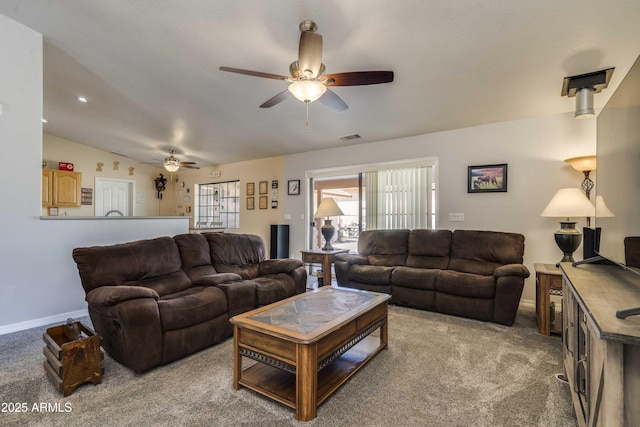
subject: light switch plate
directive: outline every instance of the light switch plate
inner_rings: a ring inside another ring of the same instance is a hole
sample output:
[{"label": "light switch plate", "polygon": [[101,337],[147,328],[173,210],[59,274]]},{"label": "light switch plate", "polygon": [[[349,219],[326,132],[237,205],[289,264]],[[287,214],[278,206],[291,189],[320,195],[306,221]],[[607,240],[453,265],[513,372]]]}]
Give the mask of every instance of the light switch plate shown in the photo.
[{"label": "light switch plate", "polygon": [[454,222],[463,222],[464,220],[464,213],[449,213],[449,221]]}]

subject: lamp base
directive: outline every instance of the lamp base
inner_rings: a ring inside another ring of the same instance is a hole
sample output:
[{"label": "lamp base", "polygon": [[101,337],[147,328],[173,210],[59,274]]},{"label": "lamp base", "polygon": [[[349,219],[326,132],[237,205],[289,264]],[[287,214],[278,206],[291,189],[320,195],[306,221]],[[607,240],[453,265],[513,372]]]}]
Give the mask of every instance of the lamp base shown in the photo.
[{"label": "lamp base", "polygon": [[332,239],[335,234],[335,228],[332,224],[332,219],[325,219],[325,221],[321,228],[321,232],[325,240],[325,244],[322,250],[328,251],[336,249],[330,243]]},{"label": "lamp base", "polygon": [[575,227],[576,222],[564,221],[560,221],[561,229],[554,234],[555,240],[557,245],[563,253],[563,258],[555,265],[559,265],[562,262],[575,262],[572,255],[579,246],[582,240],[582,235]]}]

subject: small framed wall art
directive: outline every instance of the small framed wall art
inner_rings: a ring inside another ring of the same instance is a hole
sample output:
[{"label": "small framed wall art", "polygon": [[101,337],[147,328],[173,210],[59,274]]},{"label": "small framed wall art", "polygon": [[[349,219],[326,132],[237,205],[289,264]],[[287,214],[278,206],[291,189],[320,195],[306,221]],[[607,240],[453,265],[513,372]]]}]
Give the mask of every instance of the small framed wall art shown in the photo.
[{"label": "small framed wall art", "polygon": [[259,199],[259,209],[267,209],[268,199],[268,197],[266,196],[260,196]]},{"label": "small framed wall art", "polygon": [[260,181],[259,184],[259,194],[267,194],[267,189],[268,181]]},{"label": "small framed wall art", "polygon": [[246,184],[246,195],[249,196],[253,196],[255,193],[255,184],[252,182],[250,182]]},{"label": "small framed wall art", "polygon": [[251,197],[247,197],[247,210],[254,210],[255,208],[255,199],[252,195]]},{"label": "small framed wall art", "polygon": [[506,192],[507,192],[507,164],[495,164],[493,165],[471,166],[468,167],[468,193]]},{"label": "small framed wall art", "polygon": [[300,195],[300,180],[289,180],[288,183],[288,195]]}]

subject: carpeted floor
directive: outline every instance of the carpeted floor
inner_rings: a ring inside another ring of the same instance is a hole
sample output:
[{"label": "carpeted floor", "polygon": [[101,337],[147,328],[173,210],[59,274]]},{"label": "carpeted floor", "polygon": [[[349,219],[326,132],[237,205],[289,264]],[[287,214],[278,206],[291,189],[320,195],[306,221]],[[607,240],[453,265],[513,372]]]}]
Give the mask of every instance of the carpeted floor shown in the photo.
[{"label": "carpeted floor", "polygon": [[[534,309],[520,308],[514,327],[508,327],[433,313],[391,306],[389,310],[389,349],[380,353],[321,406],[316,419],[307,423],[296,422],[293,410],[246,389],[235,391],[232,385],[232,339],[179,361],[138,376],[105,355],[103,384],[85,384],[64,399],[50,383],[43,370],[42,335],[46,327],[0,336],[0,426],[47,426],[296,426],[576,426],[571,414],[569,389],[553,376],[561,371],[561,338],[540,336],[537,332]],[[25,412],[15,413],[16,407],[27,407]]]}]

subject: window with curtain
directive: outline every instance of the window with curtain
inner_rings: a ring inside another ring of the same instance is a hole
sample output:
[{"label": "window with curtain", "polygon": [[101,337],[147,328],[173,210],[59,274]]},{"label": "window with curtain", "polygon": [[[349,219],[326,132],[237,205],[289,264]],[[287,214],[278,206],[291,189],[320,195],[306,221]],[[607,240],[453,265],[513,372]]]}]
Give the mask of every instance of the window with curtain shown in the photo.
[{"label": "window with curtain", "polygon": [[366,229],[399,229],[432,228],[432,206],[433,201],[432,192],[433,185],[429,168],[425,167],[406,168],[371,171],[365,173],[366,223]]}]

